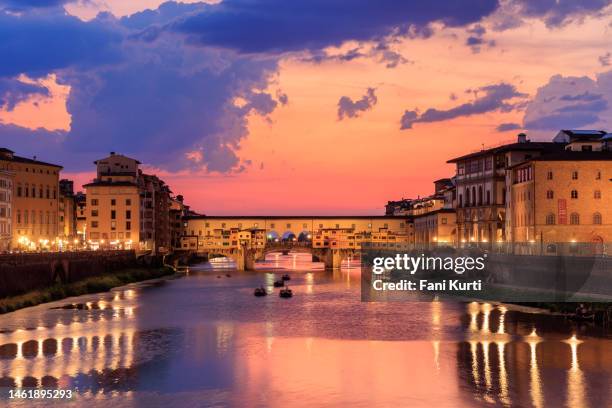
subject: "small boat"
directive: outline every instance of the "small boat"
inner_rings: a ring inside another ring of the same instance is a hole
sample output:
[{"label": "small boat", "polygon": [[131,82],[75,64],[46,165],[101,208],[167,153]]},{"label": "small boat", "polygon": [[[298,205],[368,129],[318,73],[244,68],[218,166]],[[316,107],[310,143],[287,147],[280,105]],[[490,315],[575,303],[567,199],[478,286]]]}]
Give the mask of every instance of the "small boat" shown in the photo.
[{"label": "small boat", "polygon": [[287,281],[291,279],[290,275],[286,274],[284,274],[283,276],[282,274],[282,279],[283,281]]},{"label": "small boat", "polygon": [[279,295],[279,297],[284,298],[291,298],[293,295],[292,290],[287,287],[284,287],[286,288],[280,290]]},{"label": "small boat", "polygon": [[258,287],[260,288],[255,288],[254,292],[254,296],[258,297],[267,296],[267,291],[262,287]]},{"label": "small boat", "polygon": [[284,280],[278,280],[273,283],[274,288],[275,287],[283,287],[284,285]]},{"label": "small boat", "polygon": [[227,277],[231,277],[231,275],[229,274],[224,275]]}]

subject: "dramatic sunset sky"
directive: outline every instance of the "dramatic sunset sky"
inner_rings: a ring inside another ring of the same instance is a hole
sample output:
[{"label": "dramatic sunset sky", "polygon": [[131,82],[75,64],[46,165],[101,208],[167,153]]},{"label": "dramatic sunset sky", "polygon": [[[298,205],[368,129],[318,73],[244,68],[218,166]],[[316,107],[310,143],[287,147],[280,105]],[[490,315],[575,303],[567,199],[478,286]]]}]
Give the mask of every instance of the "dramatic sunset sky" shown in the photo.
[{"label": "dramatic sunset sky", "polygon": [[446,159],[515,138],[523,130],[534,140],[548,140],[561,128],[611,129],[612,115],[612,5],[604,0],[465,0],[461,1],[232,0],[209,2],[163,2],[155,0],[0,0],[0,144],[21,155],[64,165],[63,177],[75,179],[77,187],[94,177],[92,162],[114,151],[139,159],[147,171],[158,174],[196,210],[208,214],[382,214],[387,200],[431,194],[433,180],[454,174]]}]

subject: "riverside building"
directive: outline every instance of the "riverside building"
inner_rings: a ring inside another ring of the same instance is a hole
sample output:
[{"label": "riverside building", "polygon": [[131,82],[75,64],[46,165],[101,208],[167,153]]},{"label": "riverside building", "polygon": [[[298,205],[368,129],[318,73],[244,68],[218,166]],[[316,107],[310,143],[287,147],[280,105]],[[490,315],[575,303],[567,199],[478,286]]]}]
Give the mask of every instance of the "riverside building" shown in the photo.
[{"label": "riverside building", "polygon": [[610,203],[612,199],[612,151],[605,150],[602,140],[594,144],[592,140],[569,141],[564,150],[556,153],[535,157],[511,167],[510,172],[512,182],[509,206],[513,208],[512,218],[508,220],[509,230],[509,240],[514,243],[530,243],[547,252],[557,252],[555,243],[589,243],[595,248],[601,248],[603,244],[612,242],[612,207]]},{"label": "riverside building", "polygon": [[13,174],[13,190],[11,207],[11,249],[20,250],[49,250],[57,248],[58,232],[59,174],[62,166],[44,162],[15,155],[10,149],[2,148],[0,152],[0,168]]},{"label": "riverside building", "polygon": [[502,242],[507,240],[507,229],[506,220],[511,217],[512,207],[508,205],[508,192],[507,188],[510,184],[506,179],[506,170],[514,165],[547,153],[563,150],[564,143],[560,141],[556,142],[532,142],[528,140],[525,134],[519,134],[516,142],[493,147],[451,159],[447,162],[456,165],[455,181],[456,185],[456,198],[457,236],[459,245],[470,243],[483,243]]}]

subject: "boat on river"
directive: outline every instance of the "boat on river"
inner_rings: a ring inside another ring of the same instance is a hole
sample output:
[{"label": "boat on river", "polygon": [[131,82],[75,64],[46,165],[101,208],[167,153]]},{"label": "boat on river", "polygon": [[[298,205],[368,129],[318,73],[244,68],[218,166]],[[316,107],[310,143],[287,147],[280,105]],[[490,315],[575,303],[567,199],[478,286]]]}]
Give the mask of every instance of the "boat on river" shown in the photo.
[{"label": "boat on river", "polygon": [[279,295],[279,297],[284,298],[290,298],[294,295],[293,294],[292,290],[287,287],[284,287],[286,288],[280,290]]}]

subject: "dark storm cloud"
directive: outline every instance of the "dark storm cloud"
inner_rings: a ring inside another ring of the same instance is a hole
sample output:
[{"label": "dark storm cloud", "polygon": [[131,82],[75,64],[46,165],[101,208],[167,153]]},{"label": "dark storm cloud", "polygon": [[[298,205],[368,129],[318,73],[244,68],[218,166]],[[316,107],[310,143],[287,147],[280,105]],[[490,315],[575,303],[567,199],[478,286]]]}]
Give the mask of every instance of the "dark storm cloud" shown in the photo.
[{"label": "dark storm cloud", "polygon": [[521,125],[516,123],[502,123],[495,128],[499,132],[503,132],[521,129]]},{"label": "dark storm cloud", "polygon": [[596,13],[600,11],[611,4],[611,0],[582,0],[578,1],[572,0],[515,0],[512,2],[519,6],[521,12],[524,16],[542,18],[548,26],[556,26],[564,24],[577,18]]},{"label": "dark storm cloud", "polygon": [[122,40],[122,33],[115,28],[113,22],[102,18],[88,22],[84,22],[59,10],[55,9],[47,13],[35,12],[25,12],[17,16],[0,11],[0,57],[3,62],[0,65],[0,77],[11,77],[23,74],[33,77],[44,76],[53,71],[70,67],[84,69],[119,61],[121,57],[119,46]]},{"label": "dark storm cloud", "polygon": [[502,3],[500,8],[493,18],[493,25],[496,30],[501,30],[510,29],[523,24],[522,18],[534,18],[543,20],[546,25],[551,28],[562,26],[574,21],[581,21],[586,16],[599,14],[612,3],[611,0],[509,0]]},{"label": "dark storm cloud", "polygon": [[562,128],[578,128],[584,126],[597,126],[606,127],[610,125],[609,121],[611,104],[610,97],[612,93],[612,70],[598,75],[595,80],[588,77],[564,77],[560,75],[553,76],[546,85],[539,88],[534,98],[527,106],[524,119],[524,128],[534,130],[552,130]]},{"label": "dark storm cloud", "polygon": [[346,96],[342,96],[338,102],[338,119],[341,120],[345,118],[353,118],[359,116],[361,113],[371,109],[377,102],[377,98],[375,94],[375,88],[368,88],[365,95],[358,100],[354,101],[350,98]]},{"label": "dark storm cloud", "polygon": [[34,95],[45,96],[49,96],[49,90],[44,86],[36,84],[25,83],[15,78],[0,78],[0,108],[9,111],[13,110],[16,104],[25,100]]},{"label": "dark storm cloud", "polygon": [[281,52],[303,50],[315,50],[334,45],[338,45],[347,40],[365,41],[380,38],[398,31],[408,33],[412,26],[423,27],[434,21],[441,21],[450,26],[459,26],[478,21],[496,9],[497,2],[492,0],[438,1],[406,1],[384,0],[375,2],[363,0],[349,2],[342,0],[296,0],[289,2],[282,0],[226,0],[201,12],[186,17],[171,25],[168,29],[189,35],[191,43],[224,47],[248,53],[261,52]]},{"label": "dark storm cloud", "polygon": [[[406,111],[402,117],[401,122],[401,129],[411,129],[414,123],[436,122],[448,120],[455,118],[496,111],[507,112],[517,108],[518,104],[510,102],[514,98],[525,98],[527,95],[517,91],[513,85],[504,83],[499,84],[484,86],[477,89],[468,91],[476,96],[474,101],[462,104],[450,109],[445,110],[441,110],[434,108],[427,109],[424,113],[420,114],[416,111]],[[485,94],[482,96],[477,96],[480,92]]]},{"label": "dark storm cloud", "polygon": [[5,8],[11,9],[13,10],[17,9],[36,8],[44,8],[60,6],[69,3],[77,1],[75,0],[0,0],[0,9]]}]

